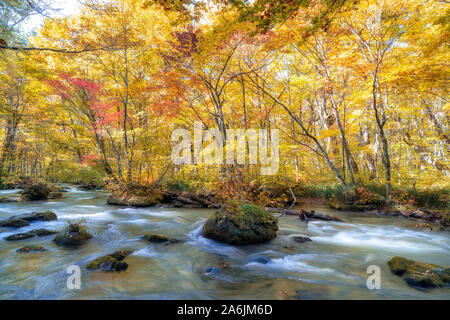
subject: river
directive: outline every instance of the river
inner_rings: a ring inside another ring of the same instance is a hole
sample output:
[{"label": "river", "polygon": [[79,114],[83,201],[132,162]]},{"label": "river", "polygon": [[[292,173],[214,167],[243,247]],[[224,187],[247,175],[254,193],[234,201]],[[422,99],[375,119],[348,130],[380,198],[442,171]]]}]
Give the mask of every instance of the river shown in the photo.
[{"label": "river", "polygon": [[[63,194],[63,199],[33,202],[0,203],[0,220],[16,214],[50,210],[57,214],[59,220],[46,222],[32,222],[29,226],[14,230],[0,227],[0,299],[450,299],[450,289],[419,290],[409,287],[401,278],[391,274],[386,262],[394,256],[401,256],[415,260],[446,266],[450,265],[450,233],[418,231],[411,227],[418,222],[403,218],[383,217],[361,212],[341,212],[322,207],[308,207],[319,213],[330,213],[341,218],[346,222],[311,221],[307,224],[290,215],[280,218],[278,237],[269,243],[247,246],[230,246],[201,237],[201,227],[213,211],[209,209],[129,208],[106,205],[107,192],[101,191],[82,191],[70,186],[70,191]],[[8,235],[38,228],[45,228],[59,231],[67,224],[66,219],[75,220],[86,219],[88,230],[95,237],[80,248],[60,248],[51,241],[54,236],[36,237],[20,241],[4,241]],[[129,266],[125,272],[88,271],[83,267],[92,259],[125,248],[134,249],[134,253],[125,259]],[[81,289],[67,289],[67,268],[70,264],[81,266]],[[380,266],[381,274],[381,289],[368,290],[366,283],[368,265]],[[153,244],[141,239],[144,233],[160,233],[183,241],[173,244]],[[16,253],[17,249],[30,244],[40,244],[49,250],[41,253]],[[310,237],[312,242],[296,243],[292,237],[298,235]],[[20,190],[2,190],[0,196],[13,195]]]}]

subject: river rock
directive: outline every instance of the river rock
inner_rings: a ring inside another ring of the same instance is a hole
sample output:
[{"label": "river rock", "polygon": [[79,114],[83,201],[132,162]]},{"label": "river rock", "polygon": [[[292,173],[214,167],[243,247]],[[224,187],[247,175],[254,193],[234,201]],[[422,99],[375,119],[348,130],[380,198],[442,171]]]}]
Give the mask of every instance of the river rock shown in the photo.
[{"label": "river rock", "polygon": [[114,270],[117,264],[117,260],[112,257],[108,255],[107,255],[95,259],[87,264],[85,268],[92,270],[100,270],[109,271]]},{"label": "river rock", "polygon": [[20,233],[9,236],[5,238],[5,240],[10,241],[24,240],[35,236],[40,236],[38,237],[45,236],[54,234],[58,233],[55,231],[44,229],[34,229],[34,230],[24,233]]},{"label": "river rock", "polygon": [[0,222],[0,227],[17,228],[19,228],[30,225],[28,224],[30,223],[26,220],[18,218],[11,218],[1,221]]},{"label": "river rock", "polygon": [[179,241],[179,240],[171,238],[168,237],[163,235],[157,234],[145,234],[143,238],[148,241],[150,242],[157,243],[174,243]]},{"label": "river rock", "polygon": [[0,203],[8,203],[17,202],[17,199],[13,196],[9,196],[5,197],[1,197],[0,199]]},{"label": "river rock", "polygon": [[47,249],[39,245],[30,245],[21,248],[15,251],[22,253],[35,252],[40,252],[47,251]]},{"label": "river rock", "polygon": [[254,258],[251,262],[257,262],[255,263],[265,264],[269,263],[271,259],[269,257],[265,256],[262,256]]},{"label": "river rock", "polygon": [[409,286],[415,287],[430,288],[448,286],[450,283],[450,268],[441,267],[437,265],[418,262],[397,256],[393,258],[388,262],[391,272],[403,278]]},{"label": "river rock", "polygon": [[81,190],[85,190],[87,191],[94,190],[98,190],[102,187],[92,182],[85,182],[79,181],[75,184],[77,184],[77,188]]},{"label": "river rock", "polygon": [[33,234],[40,237],[43,236],[51,235],[59,233],[56,231],[45,229],[35,229],[29,232]]},{"label": "river rock", "polygon": [[22,233],[11,235],[5,238],[6,241],[14,241],[23,240],[34,237],[36,235],[30,232],[26,232],[28,233]]},{"label": "river rock", "polygon": [[53,186],[55,185],[51,186],[51,192],[65,193],[70,191],[69,190],[67,187],[61,186]]},{"label": "river rock", "polygon": [[120,261],[118,262],[117,263],[115,267],[115,271],[123,271],[127,269],[128,268],[128,264],[126,262]]},{"label": "river rock", "polygon": [[133,251],[131,250],[126,249],[124,250],[120,250],[113,253],[109,255],[114,258],[118,261],[122,261],[123,260],[129,255],[133,253]]},{"label": "river rock", "polygon": [[60,192],[50,192],[47,198],[50,199],[61,199],[62,197],[62,193]]},{"label": "river rock", "polygon": [[25,185],[22,192],[21,193],[21,200],[26,201],[30,201],[43,200],[47,199],[49,194],[50,194],[51,190],[50,186],[45,183],[31,183]]},{"label": "river rock", "polygon": [[300,243],[310,242],[312,241],[309,237],[299,236],[295,236],[294,235],[293,240]]},{"label": "river rock", "polygon": [[103,256],[95,259],[88,264],[85,268],[92,270],[115,271],[122,271],[128,269],[128,263],[121,261],[124,259],[134,251],[128,250],[119,250],[109,255]]},{"label": "river rock", "polygon": [[207,220],[202,230],[202,234],[204,237],[234,245],[241,245],[262,243],[274,239],[278,230],[277,221],[275,217],[270,213],[257,206],[250,204],[244,204],[240,205],[235,203],[231,203],[223,206],[223,208],[215,213],[212,217]]},{"label": "river rock", "polygon": [[81,245],[85,243],[94,237],[86,231],[84,227],[77,224],[71,224],[62,231],[57,234],[53,240],[56,244],[64,246],[76,246]]},{"label": "river rock", "polygon": [[107,203],[111,205],[119,205],[137,207],[151,207],[156,206],[159,202],[159,197],[156,195],[142,195],[144,196],[136,195],[129,195],[131,196],[123,195],[110,195],[107,200]]},{"label": "river rock", "polygon": [[29,222],[36,221],[50,221],[57,220],[57,218],[56,214],[51,211],[47,211],[43,212],[33,212],[28,214],[24,214],[16,216],[11,217],[11,218],[15,218],[25,220]]}]

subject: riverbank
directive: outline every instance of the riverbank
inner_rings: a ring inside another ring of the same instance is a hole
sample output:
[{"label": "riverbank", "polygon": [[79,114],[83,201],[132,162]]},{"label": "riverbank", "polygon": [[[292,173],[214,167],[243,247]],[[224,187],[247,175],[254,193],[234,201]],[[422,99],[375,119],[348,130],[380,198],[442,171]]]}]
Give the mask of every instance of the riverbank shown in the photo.
[{"label": "riverbank", "polygon": [[[441,230],[446,230],[450,227],[449,205],[449,191],[445,189],[425,190],[402,190],[394,189],[388,205],[382,195],[385,189],[374,186],[355,188],[345,193],[341,186],[312,186],[299,184],[289,185],[278,184],[268,186],[263,190],[259,187],[252,186],[251,193],[248,189],[245,193],[251,202],[273,212],[286,213],[302,217],[301,206],[324,206],[343,211],[363,211],[378,215],[397,217],[410,218],[418,220],[416,227],[434,230],[433,225],[439,225]],[[95,183],[78,181],[74,186],[81,190],[97,190],[105,188],[111,193],[106,202],[111,205],[135,207],[209,208],[219,209],[230,200],[223,190],[209,190],[181,189],[175,188],[171,185],[162,185],[158,186],[129,183],[124,185]],[[8,187],[14,187],[22,189],[19,197],[7,196],[0,197],[0,203],[61,198],[66,189],[52,184],[30,180],[20,180],[13,183],[2,184],[3,188]],[[234,200],[244,204],[249,200]]]}]

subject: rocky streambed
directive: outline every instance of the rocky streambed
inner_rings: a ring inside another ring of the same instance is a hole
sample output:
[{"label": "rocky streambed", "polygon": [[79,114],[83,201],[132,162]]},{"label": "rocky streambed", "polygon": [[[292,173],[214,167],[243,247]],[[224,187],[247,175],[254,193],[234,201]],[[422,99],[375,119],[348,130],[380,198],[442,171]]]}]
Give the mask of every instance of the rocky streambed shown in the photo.
[{"label": "rocky streambed", "polygon": [[[106,204],[108,194],[100,190],[81,190],[72,187],[60,196],[41,201],[5,202],[0,204],[0,299],[63,299],[86,298],[139,299],[365,299],[450,299],[450,294],[444,278],[448,276],[450,237],[449,232],[420,230],[412,228],[418,221],[359,212],[338,211],[318,206],[304,207],[307,212],[315,211],[316,220],[308,213],[298,216],[285,214],[278,221],[276,229],[272,220],[260,219],[257,213],[254,217],[255,228],[249,227],[239,238],[248,240],[248,234],[258,235],[266,243],[233,245],[234,238],[217,238],[218,231],[233,230],[244,223],[239,215],[229,221],[216,213],[217,209],[124,207]],[[367,289],[368,267],[374,265],[380,268],[381,290]],[[81,271],[81,288],[77,290],[67,288],[69,266],[79,266]],[[67,219],[73,224],[82,223],[91,237],[76,238],[80,235],[79,229],[68,229]],[[0,195],[14,199],[20,190],[2,190]],[[73,245],[63,242],[71,237],[82,241]],[[211,224],[216,221],[226,221],[223,225]],[[266,233],[261,232],[260,227],[267,229]]]}]

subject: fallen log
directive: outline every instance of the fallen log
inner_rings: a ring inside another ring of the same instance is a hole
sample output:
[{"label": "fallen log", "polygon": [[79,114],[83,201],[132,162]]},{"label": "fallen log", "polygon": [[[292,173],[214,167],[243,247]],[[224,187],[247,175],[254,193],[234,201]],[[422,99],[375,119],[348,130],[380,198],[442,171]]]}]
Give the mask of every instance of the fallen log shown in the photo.
[{"label": "fallen log", "polygon": [[342,220],[332,215],[328,215],[315,213],[315,211],[314,210],[308,211],[302,209],[298,210],[291,210],[280,208],[265,208],[266,211],[283,213],[281,214],[284,215],[291,215],[298,216],[300,220],[304,221],[308,221],[311,219],[315,219],[329,221],[335,221],[342,222]]}]

